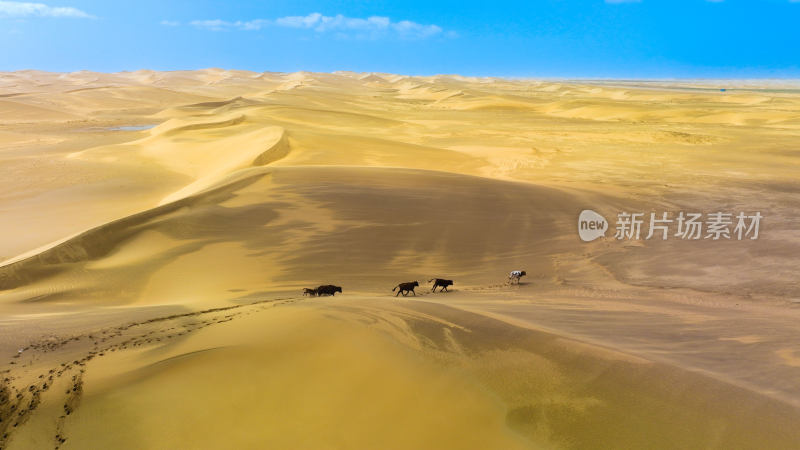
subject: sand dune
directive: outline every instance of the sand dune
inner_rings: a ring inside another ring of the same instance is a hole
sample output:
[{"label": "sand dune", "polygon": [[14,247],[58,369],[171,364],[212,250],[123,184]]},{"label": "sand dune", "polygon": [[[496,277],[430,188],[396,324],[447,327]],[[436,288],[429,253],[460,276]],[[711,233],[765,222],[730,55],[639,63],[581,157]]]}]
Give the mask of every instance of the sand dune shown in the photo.
[{"label": "sand dune", "polygon": [[[424,278],[426,273],[447,273],[478,284],[491,282],[506,265],[533,264],[542,276],[553,276],[549,260],[531,261],[538,253],[519,244],[560,238],[571,241],[554,230],[566,230],[573,219],[562,207],[579,207],[575,198],[551,189],[440,172],[402,169],[323,167],[254,168],[241,173],[238,180],[227,179],[222,186],[98,227],[27,259],[2,268],[4,288],[16,287],[14,294],[36,297],[66,277],[75,284],[76,276],[97,287],[81,298],[114,296],[118,302],[126,300],[115,292],[119,285],[108,282],[109,277],[124,276],[127,293],[143,288],[160,292],[158,280],[174,286],[174,276],[211,280],[221,267],[238,267],[236,292],[208,291],[197,281],[189,298],[196,302],[207,296],[210,301],[239,297],[244,292],[289,289],[294,290],[324,278],[346,281],[360,290],[381,290],[396,277]],[[149,258],[128,258],[124,254],[142,254],[143,235],[157,236]],[[118,263],[110,274],[104,259],[132,260],[131,270],[121,271]],[[137,301],[148,303],[174,303],[177,299],[151,294]],[[552,244],[543,257],[567,250],[569,244]],[[142,279],[134,279],[133,272],[141,272]],[[214,260],[223,266],[206,264]]]},{"label": "sand dune", "polygon": [[[251,446],[385,448],[606,448],[610,446],[666,448],[700,447],[719,448],[789,448],[797,439],[797,410],[781,402],[703,375],[539,331],[530,330],[435,303],[353,296],[342,300],[267,300],[248,305],[206,310],[96,329],[56,344],[61,357],[75,358],[62,367],[43,347],[30,348],[17,361],[46,376],[31,385],[39,402],[34,412],[22,415],[8,448],[42,447],[62,438],[64,449],[90,444],[118,448]],[[454,300],[471,298],[454,293]]]},{"label": "sand dune", "polygon": [[[0,348],[8,357],[0,405],[0,447],[204,448],[261,446],[299,448],[785,448],[796,442],[800,399],[797,338],[798,191],[796,142],[800,119],[800,93],[792,83],[725,82],[725,93],[712,82],[561,82],[343,72],[279,74],[209,69],[200,71],[55,74],[31,71],[0,74],[0,160],[2,164],[0,264]],[[574,225],[579,211],[590,208],[612,219],[618,211],[760,211],[766,220],[759,239],[727,242],[666,240],[580,242]],[[312,299],[299,296],[301,289],[325,283],[344,286],[343,297]],[[424,282],[436,275],[456,280],[453,293],[432,295]],[[392,299],[392,285],[419,279],[418,298]],[[504,285],[507,272],[520,267],[530,274],[518,288]]]}]

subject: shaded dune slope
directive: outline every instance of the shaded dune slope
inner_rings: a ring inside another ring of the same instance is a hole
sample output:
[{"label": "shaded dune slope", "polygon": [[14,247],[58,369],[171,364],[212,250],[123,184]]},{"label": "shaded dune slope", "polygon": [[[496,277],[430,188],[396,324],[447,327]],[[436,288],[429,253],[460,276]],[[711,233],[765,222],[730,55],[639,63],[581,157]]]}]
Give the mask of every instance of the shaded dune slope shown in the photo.
[{"label": "shaded dune slope", "polygon": [[[556,231],[565,229],[579,203],[572,195],[542,187],[439,172],[404,169],[312,166],[308,167],[251,168],[235,174],[216,187],[93,229],[32,257],[0,268],[2,288],[17,288],[19,296],[38,297],[36,285],[59,286],[69,289],[91,286],[82,296],[105,298],[119,288],[128,297],[116,295],[117,301],[169,302],[169,298],[139,298],[162,269],[164,278],[172,272],[183,281],[200,283],[209,277],[237,279],[236,292],[253,291],[269,286],[292,289],[317,280],[332,280],[357,290],[383,290],[402,279],[436,275],[457,277],[462,285],[491,283],[506,267],[533,261],[540,278],[554,276],[549,257],[575,242]],[[225,261],[228,271],[212,262],[180,275],[178,270],[187,260]],[[231,297],[231,293],[210,291],[202,297]]]}]

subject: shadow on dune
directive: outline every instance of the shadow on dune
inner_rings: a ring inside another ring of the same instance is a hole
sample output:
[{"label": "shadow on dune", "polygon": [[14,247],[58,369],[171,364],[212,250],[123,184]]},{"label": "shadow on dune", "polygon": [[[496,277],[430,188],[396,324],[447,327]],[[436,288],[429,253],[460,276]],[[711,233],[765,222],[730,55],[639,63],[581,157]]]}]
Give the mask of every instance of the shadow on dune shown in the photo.
[{"label": "shadow on dune", "polygon": [[[98,227],[28,259],[0,268],[0,288],[11,289],[66,273],[79,279],[103,278],[82,293],[96,297],[100,291],[117,292],[116,301],[124,301],[118,293],[127,291],[129,301],[153,273],[187,255],[201,259],[208,245],[234,243],[245,256],[231,254],[228,260],[249,283],[246,289],[264,288],[264,275],[271,266],[275,281],[286,284],[325,279],[362,289],[381,289],[397,277],[424,278],[425,274],[449,274],[474,283],[490,280],[523,262],[542,274],[552,270],[547,255],[560,250],[558,242],[578,203],[562,191],[525,184],[490,180],[469,176],[420,170],[331,167],[253,169],[223,186]],[[137,251],[137,238],[152,232],[165,236],[171,244],[151,249],[152,256],[115,266],[103,260]],[[186,282],[211,276],[224,280],[228,272],[209,273],[202,270],[187,274]]]}]

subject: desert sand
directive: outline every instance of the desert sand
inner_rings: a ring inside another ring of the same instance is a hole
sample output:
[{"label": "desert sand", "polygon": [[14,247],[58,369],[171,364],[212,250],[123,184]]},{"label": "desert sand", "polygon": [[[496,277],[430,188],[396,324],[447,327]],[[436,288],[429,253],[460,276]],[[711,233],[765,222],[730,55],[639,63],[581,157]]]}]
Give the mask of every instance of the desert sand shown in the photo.
[{"label": "desert sand", "polygon": [[[349,73],[260,73],[212,69],[186,72],[58,73],[27,71],[0,74],[0,343],[3,383],[0,393],[0,448],[432,448],[792,448],[800,441],[800,285],[796,271],[800,264],[800,83],[785,80],[567,81]],[[579,240],[575,220],[587,208],[613,219],[619,211],[759,212],[764,216],[758,240],[615,240],[612,232],[592,243]],[[342,295],[304,298],[302,287],[342,285]],[[453,278],[452,292],[431,294],[428,278]],[[393,297],[393,285],[418,280],[417,296]],[[506,284],[509,270],[527,270],[520,286]]]}]

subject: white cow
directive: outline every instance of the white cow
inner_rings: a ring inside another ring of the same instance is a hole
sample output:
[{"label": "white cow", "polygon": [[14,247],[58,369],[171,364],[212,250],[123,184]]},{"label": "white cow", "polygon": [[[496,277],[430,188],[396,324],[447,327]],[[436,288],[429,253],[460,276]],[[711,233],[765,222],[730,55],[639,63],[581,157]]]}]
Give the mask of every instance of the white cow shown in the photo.
[{"label": "white cow", "polygon": [[510,272],[509,279],[509,283],[512,284],[519,284],[520,280],[521,277],[526,275],[526,273],[523,269],[522,271],[518,270],[515,270]]}]

